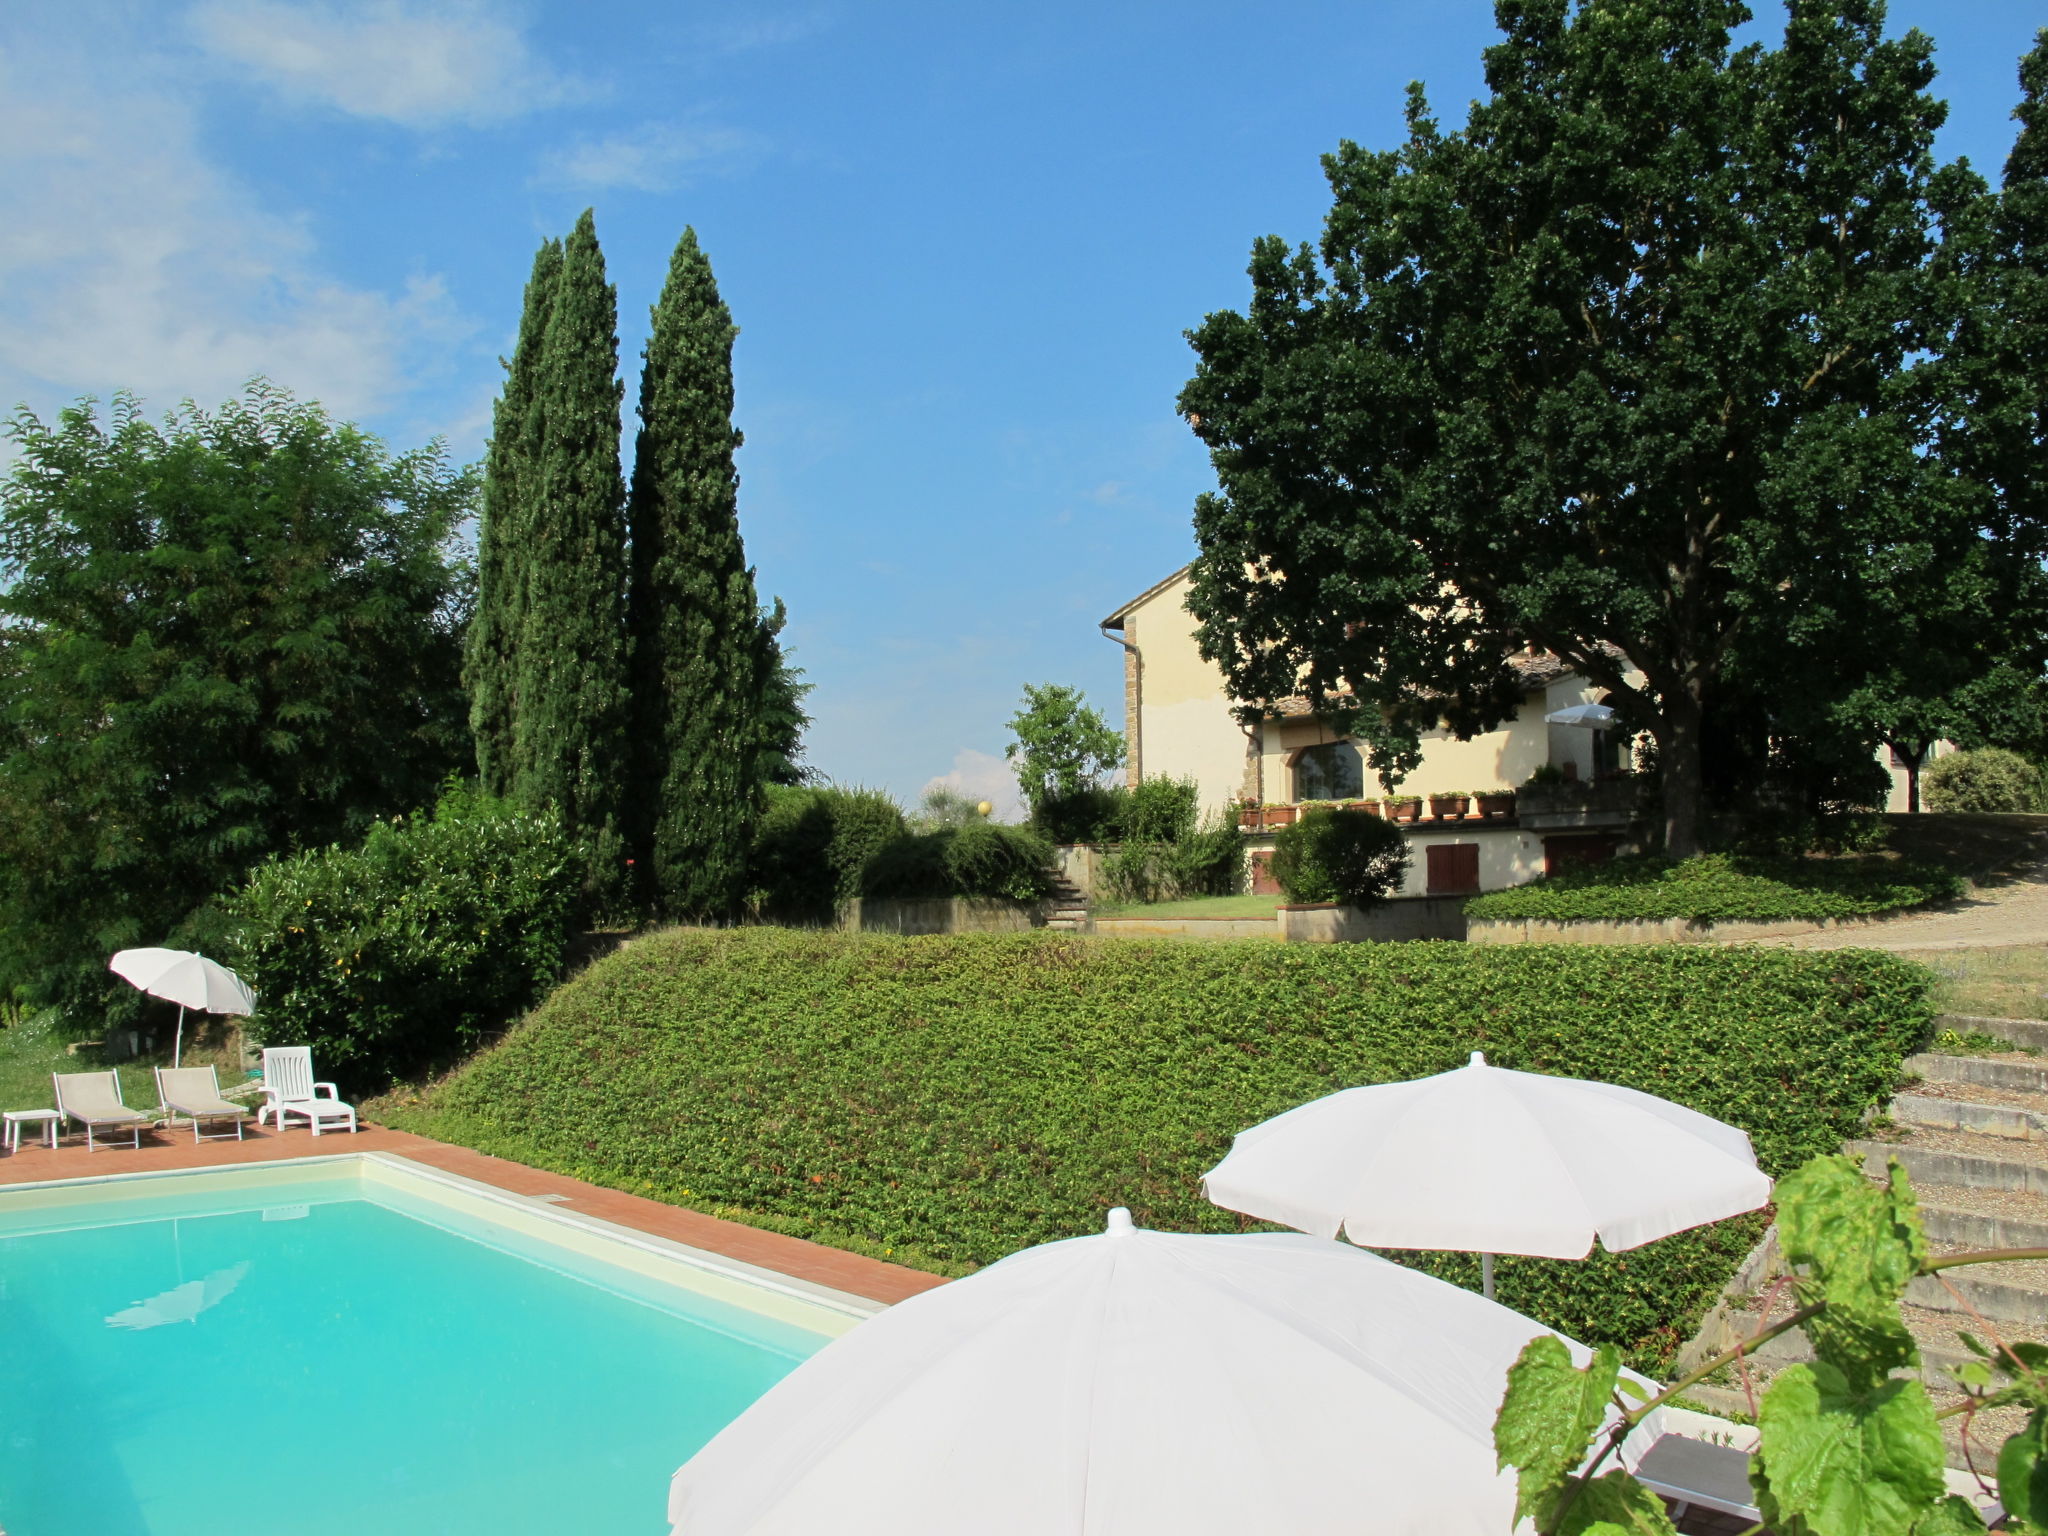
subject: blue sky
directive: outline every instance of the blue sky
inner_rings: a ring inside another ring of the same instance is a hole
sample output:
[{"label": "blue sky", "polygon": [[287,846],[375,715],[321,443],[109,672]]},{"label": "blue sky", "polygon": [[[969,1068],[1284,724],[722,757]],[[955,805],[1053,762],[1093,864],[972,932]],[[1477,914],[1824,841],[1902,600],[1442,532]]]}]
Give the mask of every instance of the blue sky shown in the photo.
[{"label": "blue sky", "polygon": [[[188,395],[212,404],[259,371],[408,447],[438,433],[462,460],[478,457],[534,245],[592,205],[619,295],[629,381],[670,248],[694,224],[736,317],[743,529],[764,590],[789,602],[791,644],[814,685],[811,760],[838,782],[881,785],[910,800],[935,776],[1004,800],[1006,721],[1027,681],[1079,684],[1116,720],[1122,671],[1096,621],[1190,557],[1189,507],[1211,482],[1206,460],[1172,409],[1192,362],[1182,332],[1245,297],[1245,256],[1258,234],[1313,237],[1328,203],[1317,157],[1343,139],[1392,144],[1407,80],[1425,80],[1446,124],[1460,120],[1492,29],[1489,3],[953,3],[694,4],[591,0],[569,3],[10,0],[0,16],[0,396],[48,412],[76,395],[133,387],[158,411]],[[2032,3],[1910,0],[1891,15],[1934,34],[1952,114],[1942,147],[1994,174],[2011,142],[2016,60],[2048,15]]]}]

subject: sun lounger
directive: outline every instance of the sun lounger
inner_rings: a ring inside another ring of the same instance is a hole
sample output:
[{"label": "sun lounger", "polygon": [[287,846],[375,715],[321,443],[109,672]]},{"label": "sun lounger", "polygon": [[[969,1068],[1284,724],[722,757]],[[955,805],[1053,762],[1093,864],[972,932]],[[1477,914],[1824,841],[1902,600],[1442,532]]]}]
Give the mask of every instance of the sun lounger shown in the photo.
[{"label": "sun lounger", "polygon": [[338,1100],[338,1090],[332,1082],[314,1082],[309,1047],[265,1048],[262,1058],[264,1104],[258,1111],[258,1124],[273,1116],[280,1131],[285,1128],[288,1116],[299,1116],[308,1122],[315,1136],[320,1135],[324,1124],[344,1124],[352,1134],[358,1128],[355,1108]]},{"label": "sun lounger", "polygon": [[110,1069],[103,1072],[52,1074],[56,1106],[62,1114],[85,1125],[89,1151],[97,1149],[95,1132],[130,1130],[133,1145],[138,1150],[140,1131],[150,1118],[122,1103],[118,1072]]},{"label": "sun lounger", "polygon": [[220,1093],[215,1067],[206,1066],[190,1068],[156,1068],[155,1073],[160,1101],[167,1112],[189,1118],[195,1142],[207,1139],[228,1139],[228,1133],[202,1135],[201,1122],[233,1121],[233,1139],[243,1139],[243,1124],[249,1114],[246,1108],[225,1099]]}]

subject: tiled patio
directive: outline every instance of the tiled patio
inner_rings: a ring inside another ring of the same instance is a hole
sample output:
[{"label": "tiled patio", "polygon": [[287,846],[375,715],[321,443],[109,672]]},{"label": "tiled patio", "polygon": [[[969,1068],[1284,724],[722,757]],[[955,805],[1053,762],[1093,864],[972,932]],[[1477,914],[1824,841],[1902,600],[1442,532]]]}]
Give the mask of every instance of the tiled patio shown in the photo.
[{"label": "tiled patio", "polygon": [[66,1137],[55,1150],[27,1142],[15,1156],[0,1156],[0,1185],[117,1173],[198,1168],[354,1152],[387,1152],[520,1195],[556,1197],[562,1208],[872,1300],[892,1303],[944,1283],[940,1277],[613,1190],[393,1129],[367,1126],[358,1133],[329,1132],[317,1138],[301,1127],[282,1132],[251,1128],[246,1140],[193,1143],[184,1127],[144,1133],[140,1150],[123,1146],[88,1152],[81,1137]]}]

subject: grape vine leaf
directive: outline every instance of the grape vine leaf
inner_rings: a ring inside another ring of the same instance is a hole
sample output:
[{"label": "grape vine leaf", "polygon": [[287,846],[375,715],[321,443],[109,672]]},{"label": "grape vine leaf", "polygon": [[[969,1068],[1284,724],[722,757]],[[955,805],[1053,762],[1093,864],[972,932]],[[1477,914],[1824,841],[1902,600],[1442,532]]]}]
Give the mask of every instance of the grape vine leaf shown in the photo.
[{"label": "grape vine leaf", "polygon": [[1875,1391],[1894,1369],[1918,1363],[1918,1348],[1898,1313],[1900,1298],[1928,1255],[1926,1241],[1906,1175],[1894,1159],[1885,1186],[1871,1184],[1857,1163],[1844,1156],[1817,1157],[1777,1183],[1780,1239],[1787,1261],[1806,1270],[1793,1281],[1803,1304],[1825,1301],[1825,1311],[1803,1325],[1816,1354],[1849,1377],[1857,1389]]},{"label": "grape vine leaf", "polygon": [[1575,1470],[1585,1461],[1595,1433],[1606,1418],[1620,1366],[1620,1353],[1609,1345],[1597,1350],[1585,1370],[1575,1369],[1565,1344],[1552,1334],[1531,1340],[1509,1371],[1507,1391],[1495,1423],[1494,1435],[1499,1466],[1517,1468],[1517,1520],[1533,1516],[1539,1530],[1552,1531],[1551,1517]]},{"label": "grape vine leaf", "polygon": [[1823,1536],[1906,1536],[1945,1494],[1943,1442],[1933,1409],[1919,1380],[1886,1378],[1873,1387],[1853,1380],[1826,1359],[1782,1370],[1766,1391],[1759,1413],[1761,1442],[1751,1470],[1765,1526]]},{"label": "grape vine leaf", "polygon": [[2000,1501],[2010,1516],[2019,1522],[2036,1523],[2048,1516],[2048,1414],[2037,1408],[2022,1429],[2010,1437],[2000,1451],[1997,1464],[1997,1477]]}]

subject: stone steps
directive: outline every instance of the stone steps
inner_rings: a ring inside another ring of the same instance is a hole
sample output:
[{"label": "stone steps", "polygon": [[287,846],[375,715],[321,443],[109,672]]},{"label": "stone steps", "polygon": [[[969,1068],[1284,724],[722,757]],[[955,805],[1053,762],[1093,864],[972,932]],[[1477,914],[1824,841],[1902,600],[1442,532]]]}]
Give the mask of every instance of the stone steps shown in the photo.
[{"label": "stone steps", "polygon": [[1091,930],[1093,925],[1089,902],[1086,896],[1063,875],[1055,875],[1051,881],[1048,897],[1049,910],[1045,926],[1051,931],[1086,932]]}]

